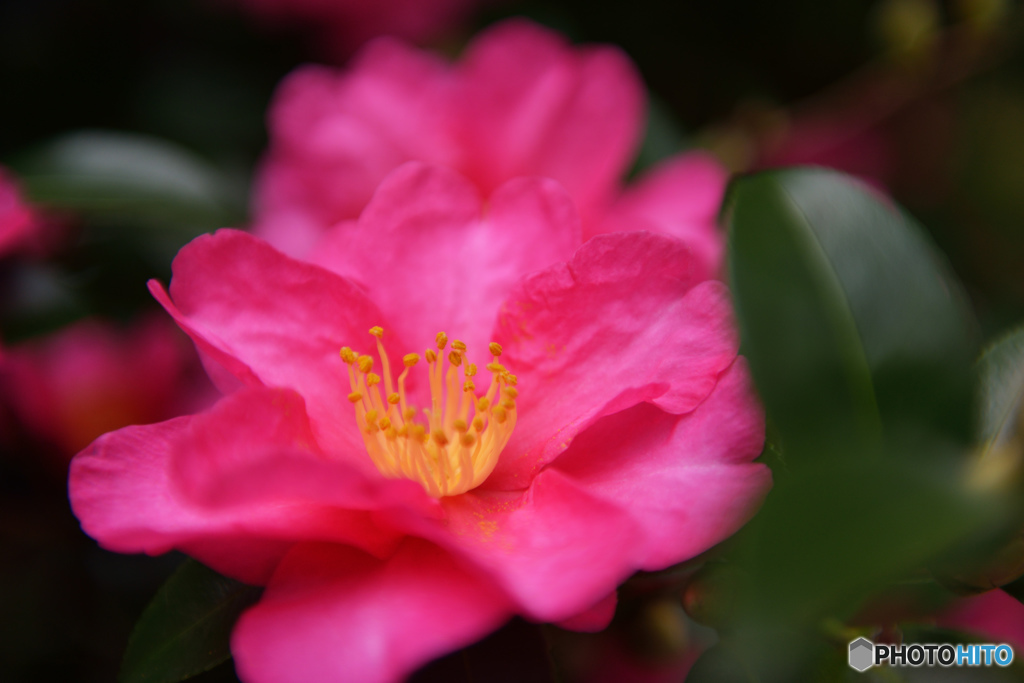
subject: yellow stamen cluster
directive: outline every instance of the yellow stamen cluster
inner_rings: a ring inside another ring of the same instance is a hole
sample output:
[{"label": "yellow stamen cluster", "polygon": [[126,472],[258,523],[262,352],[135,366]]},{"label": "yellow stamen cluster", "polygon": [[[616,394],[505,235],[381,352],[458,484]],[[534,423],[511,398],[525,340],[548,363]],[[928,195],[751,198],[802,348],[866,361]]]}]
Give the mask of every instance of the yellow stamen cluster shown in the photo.
[{"label": "yellow stamen cluster", "polygon": [[[516,416],[517,379],[496,361],[503,349],[496,342],[488,345],[493,361],[485,366],[492,374],[489,387],[482,396],[477,396],[474,378],[478,367],[466,360],[466,344],[455,339],[447,356],[443,352],[448,344],[448,336],[442,331],[435,338],[437,350],[428,349],[423,353],[428,365],[431,406],[422,410],[423,420],[417,421],[418,409],[408,403],[405,384],[408,373],[420,360],[419,354],[409,353],[402,358],[404,368],[398,378],[397,389],[393,383],[389,359],[382,343],[383,329],[375,326],[369,333],[374,336],[382,367],[380,376],[372,372],[374,362],[370,356],[358,355],[348,347],[341,348],[340,357],[348,367],[351,392],[348,397],[353,404],[367,450],[376,467],[386,476],[394,478],[404,477],[421,483],[429,494],[438,498],[462,493],[478,486],[490,475],[515,426]],[[383,380],[384,395],[378,387]]]}]

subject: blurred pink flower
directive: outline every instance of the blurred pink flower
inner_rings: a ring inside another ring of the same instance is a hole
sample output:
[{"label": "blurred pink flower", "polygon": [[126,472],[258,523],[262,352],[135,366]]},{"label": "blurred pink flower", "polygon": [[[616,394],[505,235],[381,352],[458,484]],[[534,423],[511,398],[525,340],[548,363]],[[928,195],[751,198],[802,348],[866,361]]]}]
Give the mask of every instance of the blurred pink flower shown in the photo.
[{"label": "blurred pink flower", "polygon": [[[241,617],[231,640],[238,672],[245,681],[397,680],[428,660],[477,639],[513,614],[585,629],[600,629],[612,617],[616,585],[637,569],[656,570],[693,556],[730,535],[751,516],[770,485],[770,471],[756,459],[763,442],[763,423],[737,343],[726,290],[721,282],[702,280],[689,248],[675,238],[643,232],[601,234],[582,245],[578,216],[567,193],[551,179],[518,179],[499,186],[484,203],[477,186],[450,170],[410,162],[386,178],[357,222],[335,228],[316,251],[320,265],[294,260],[247,233],[229,230],[198,238],[178,253],[169,294],[156,282],[151,290],[195,342],[220,387],[236,390],[205,413],[107,434],[75,458],[70,477],[71,503],[85,530],[112,551],[161,553],[177,547],[231,577],[268,586],[260,602]],[[407,350],[427,344],[426,371]]]},{"label": "blurred pink flower", "polygon": [[480,4],[478,0],[224,0],[240,4],[263,20],[275,23],[291,21],[298,24],[304,24],[317,30],[326,52],[342,59],[368,40],[378,36],[391,35],[417,42],[436,38],[458,25],[474,7]]},{"label": "blurred pink flower", "polygon": [[125,330],[94,320],[79,322],[44,339],[31,341],[5,350],[0,360],[0,373],[3,383],[0,399],[8,403],[16,416],[35,435],[58,446],[68,459],[102,434],[129,425],[153,422],[196,410],[205,402],[212,402],[212,389],[194,366],[194,352],[186,337],[162,318],[146,318]]},{"label": "blurred pink flower", "polygon": [[994,589],[976,596],[956,600],[937,620],[938,626],[974,634],[985,639],[986,642],[1011,644],[1017,653],[1024,651],[1024,605],[1002,590]]},{"label": "blurred pink flower", "polygon": [[41,224],[35,213],[24,200],[14,178],[4,168],[0,166],[0,256],[5,255],[24,245]]},{"label": "blurred pink flower", "polygon": [[537,176],[555,179],[570,193],[582,216],[584,237],[625,228],[659,231],[687,240],[708,276],[717,273],[723,246],[714,222],[728,176],[721,166],[704,154],[681,155],[664,163],[635,186],[622,191],[621,182],[635,153],[643,127],[643,83],[627,56],[611,46],[572,47],[560,35],[523,20],[508,20],[484,32],[472,42],[456,65],[388,38],[367,45],[347,71],[307,65],[290,75],[280,86],[269,114],[270,146],[258,175],[254,204],[255,232],[292,256],[305,257],[327,228],[358,216],[384,177],[401,164],[413,160],[447,166],[467,176],[485,196],[516,176]]}]

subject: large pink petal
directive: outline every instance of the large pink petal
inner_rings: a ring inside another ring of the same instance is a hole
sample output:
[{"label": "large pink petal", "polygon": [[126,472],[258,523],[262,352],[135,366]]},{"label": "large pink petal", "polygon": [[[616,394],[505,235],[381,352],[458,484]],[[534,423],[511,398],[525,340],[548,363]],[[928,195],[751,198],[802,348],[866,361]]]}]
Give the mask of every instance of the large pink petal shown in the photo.
[{"label": "large pink petal", "polygon": [[744,360],[740,357],[722,377],[713,392],[692,412],[678,417],[644,404],[605,418],[578,436],[569,449],[551,466],[575,481],[591,495],[617,505],[628,513],[642,530],[634,552],[639,568],[656,570],[696,555],[735,532],[753,514],[771,485],[771,473],[765,465],[751,463],[761,452],[764,439],[764,424],[761,409],[756,403]]},{"label": "large pink petal", "polygon": [[232,650],[241,679],[254,683],[315,683],[331,681],[359,681],[367,683],[395,682],[429,660],[473,641],[500,625],[512,612],[504,595],[458,565],[445,551],[421,541],[409,539],[385,562],[340,545],[309,544],[296,547],[281,564],[259,604],[243,615],[232,636]]},{"label": "large pink petal", "polygon": [[468,49],[459,69],[458,129],[466,155],[462,168],[487,192],[513,177],[527,175],[550,177],[565,185],[586,220],[598,205],[609,199],[616,182],[625,172],[636,145],[642,124],[643,92],[640,78],[627,57],[614,47],[572,48],[556,33],[519,19],[505,22],[483,33]]},{"label": "large pink petal", "polygon": [[734,360],[738,346],[725,286],[714,280],[699,283],[694,271],[699,269],[686,245],[673,238],[641,232],[600,235],[585,243],[570,262],[526,279],[505,304],[496,335],[506,350],[501,360],[519,379],[519,408],[516,428],[485,488],[524,489],[539,469],[565,449],[576,434],[597,419],[645,400],[677,415],[694,409],[710,392],[721,374]]},{"label": "large pink petal", "polygon": [[937,624],[942,627],[976,634],[989,643],[1010,643],[1018,654],[1024,646],[1024,605],[1001,589],[995,589],[979,595],[957,600],[937,619]]},{"label": "large pink petal", "polygon": [[602,419],[579,436],[565,454],[535,477],[527,492],[478,490],[442,501],[450,517],[444,533],[424,534],[462,553],[488,570],[531,617],[552,621],[569,620],[569,624],[596,605],[625,578],[638,569],[656,570],[689,559],[731,535],[751,517],[771,484],[770,472],[764,465],[751,463],[761,451],[764,434],[762,413],[755,402],[742,359],[724,374],[715,389],[696,409],[685,415],[673,415],[650,405],[639,405]]},{"label": "large pink petal", "polygon": [[467,556],[491,573],[529,616],[543,621],[562,621],[578,615],[596,605],[635,569],[632,553],[641,532],[631,518],[616,506],[591,495],[558,471],[546,470],[535,478],[527,492],[488,491],[479,489],[441,501],[450,516],[446,528],[433,535],[434,539]]},{"label": "large pink petal", "polygon": [[448,68],[439,58],[384,38],[364,48],[351,69],[341,74],[320,66],[304,66],[293,73],[280,85],[269,113],[270,151],[261,166],[255,194],[258,233],[291,255],[305,256],[321,232],[339,221],[357,217],[382,179],[399,164],[413,159],[450,164],[454,155],[443,124],[449,79]]},{"label": "large pink petal", "polygon": [[[350,392],[346,368],[338,354],[340,348],[369,338],[368,329],[387,322],[360,287],[316,266],[290,259],[260,240],[240,231],[223,230],[198,238],[182,249],[175,259],[169,297],[157,283],[151,283],[151,292],[194,340],[202,353],[246,384],[291,387],[303,395],[317,442],[331,454],[361,459],[366,455],[347,396]],[[402,347],[398,343],[391,351],[397,354]],[[397,342],[393,336],[386,343]]]},{"label": "large pink petal", "polygon": [[130,427],[104,436],[76,457],[72,464],[69,487],[73,508],[86,532],[114,551],[158,554],[174,548],[187,551],[222,572],[253,582],[264,581],[283,552],[296,540],[329,540],[352,544],[381,556],[392,551],[402,534],[379,522],[377,511],[410,509],[429,516],[436,507],[419,486],[409,481],[385,480],[374,472],[370,476],[345,463],[328,459],[314,443],[300,396],[288,390],[245,389],[222,400],[206,414],[143,427]]},{"label": "large pink petal", "polygon": [[728,178],[728,172],[712,156],[702,153],[685,153],[672,158],[653,169],[623,192],[600,223],[592,225],[587,237],[600,233],[643,229],[673,236],[687,242],[701,268],[701,279],[717,276],[721,269],[724,250],[724,235],[717,226],[717,218]]},{"label": "large pink petal", "polygon": [[264,583],[290,545],[289,541],[262,536],[257,529],[247,528],[242,520],[210,515],[181,499],[170,482],[168,467],[172,443],[184,434],[190,418],[182,417],[154,425],[128,427],[101,437],[72,461],[69,478],[69,493],[72,508],[86,533],[98,540],[103,547],[118,552],[160,554],[175,548],[189,549],[200,559],[222,572],[251,583]]},{"label": "large pink petal", "polygon": [[412,162],[399,168],[384,181],[355,227],[342,225],[316,251],[316,262],[363,283],[402,337],[421,348],[430,344],[439,330],[468,343],[470,360],[488,359],[486,348],[500,305],[514,285],[525,275],[569,258],[580,242],[580,227],[572,202],[555,181],[519,178],[503,185],[490,197],[486,214],[477,191],[465,178],[447,169]]}]

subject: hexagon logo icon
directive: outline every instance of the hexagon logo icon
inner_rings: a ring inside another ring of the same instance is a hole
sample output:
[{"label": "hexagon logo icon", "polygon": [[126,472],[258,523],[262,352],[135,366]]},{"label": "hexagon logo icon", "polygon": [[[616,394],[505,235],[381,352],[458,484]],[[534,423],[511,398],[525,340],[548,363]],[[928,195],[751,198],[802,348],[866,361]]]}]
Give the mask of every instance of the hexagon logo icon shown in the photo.
[{"label": "hexagon logo icon", "polygon": [[849,653],[848,658],[849,666],[862,673],[873,665],[873,643],[865,638],[861,637],[849,643]]}]

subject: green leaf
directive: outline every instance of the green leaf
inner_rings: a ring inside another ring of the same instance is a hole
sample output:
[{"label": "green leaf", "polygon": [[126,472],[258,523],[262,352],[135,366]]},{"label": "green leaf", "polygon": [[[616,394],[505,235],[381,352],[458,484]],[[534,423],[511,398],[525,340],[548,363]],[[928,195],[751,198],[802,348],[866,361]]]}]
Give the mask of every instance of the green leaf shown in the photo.
[{"label": "green leaf", "polygon": [[158,592],[137,623],[129,641],[119,677],[120,683],[175,683],[208,670],[230,658],[229,639],[233,625],[243,611],[258,600],[262,590],[222,576],[189,558]]},{"label": "green leaf", "polygon": [[1019,430],[1021,400],[1024,395],[1024,327],[1010,332],[990,346],[979,361],[979,441],[987,444],[1004,442],[1016,435]]},{"label": "green leaf", "polygon": [[34,202],[54,209],[67,210],[110,224],[121,224],[181,232],[191,235],[225,226],[243,218],[244,189],[235,186],[223,172],[188,150],[168,141],[143,135],[102,131],[81,131],[58,138],[33,153],[17,167],[27,195]]},{"label": "green leaf", "polygon": [[908,216],[864,184],[836,172],[809,168],[769,172],[739,179],[732,188],[726,213],[729,223],[729,271],[743,346],[768,414],[777,426],[786,452],[856,454],[875,449],[883,437],[904,432],[933,431],[966,443],[970,432],[971,365],[974,354],[974,323],[960,290],[935,250]]}]

